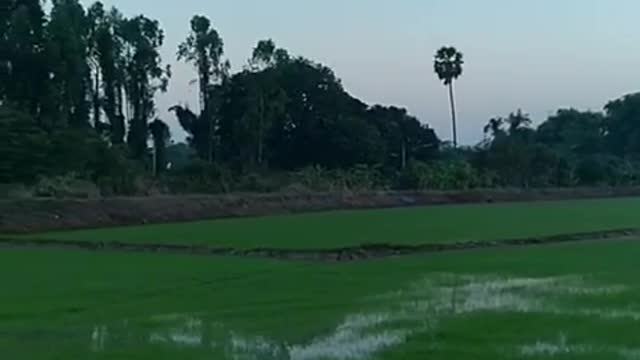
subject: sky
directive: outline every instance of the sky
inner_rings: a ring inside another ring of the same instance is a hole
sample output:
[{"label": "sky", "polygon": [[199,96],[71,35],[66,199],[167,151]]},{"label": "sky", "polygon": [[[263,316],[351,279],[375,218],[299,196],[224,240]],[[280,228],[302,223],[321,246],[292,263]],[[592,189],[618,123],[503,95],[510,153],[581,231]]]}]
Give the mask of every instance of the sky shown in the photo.
[{"label": "sky", "polygon": [[[637,26],[637,15],[640,11],[640,1],[632,0],[283,0],[102,0],[105,5],[118,7],[127,17],[142,13],[161,22],[166,34],[162,57],[174,69],[169,92],[157,98],[159,115],[171,125],[174,139],[185,138],[173,116],[166,112],[170,106],[179,103],[197,107],[197,85],[190,84],[197,74],[190,65],[176,63],[176,48],[189,32],[189,20],[195,14],[207,15],[224,40],[226,57],[231,61],[233,70],[242,69],[258,40],[270,38],[294,55],[303,56],[331,67],[351,94],[370,104],[375,103],[405,107],[422,121],[434,128],[442,139],[451,139],[448,92],[433,72],[432,60],[436,50],[443,45],[455,46],[465,54],[464,75],[456,83],[460,143],[471,145],[482,139],[482,128],[492,116],[505,116],[519,108],[530,115],[537,124],[562,107],[572,107],[584,110],[600,110],[610,100],[640,89],[640,30]],[[93,1],[81,0],[87,6]]]}]

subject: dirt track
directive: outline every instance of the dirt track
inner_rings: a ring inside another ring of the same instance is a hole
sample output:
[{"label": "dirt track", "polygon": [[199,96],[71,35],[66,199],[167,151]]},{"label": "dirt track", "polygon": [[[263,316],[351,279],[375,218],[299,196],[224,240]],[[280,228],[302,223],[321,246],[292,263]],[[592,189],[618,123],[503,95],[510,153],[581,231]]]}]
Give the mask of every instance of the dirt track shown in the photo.
[{"label": "dirt track", "polygon": [[576,188],[572,189],[520,190],[485,190],[446,192],[385,192],[351,193],[283,194],[245,194],[210,196],[179,196],[132,198],[91,199],[85,200],[61,199],[0,200],[0,233],[9,234],[41,232],[46,231],[134,225],[222,218],[272,215],[344,209],[361,209],[473,203],[536,201],[640,196],[640,188]]},{"label": "dirt track", "polygon": [[425,244],[410,246],[401,246],[385,244],[376,244],[334,249],[315,249],[307,250],[285,249],[253,249],[245,250],[174,244],[139,244],[116,242],[100,242],[28,239],[0,239],[0,248],[43,249],[58,249],[111,252],[134,253],[151,253],[202,256],[221,256],[261,258],[294,261],[335,262],[348,262],[422,254],[484,249],[491,248],[552,245],[564,243],[629,239],[640,236],[640,229],[623,229],[618,230],[560,235],[541,237],[487,241],[468,242],[448,244]]}]

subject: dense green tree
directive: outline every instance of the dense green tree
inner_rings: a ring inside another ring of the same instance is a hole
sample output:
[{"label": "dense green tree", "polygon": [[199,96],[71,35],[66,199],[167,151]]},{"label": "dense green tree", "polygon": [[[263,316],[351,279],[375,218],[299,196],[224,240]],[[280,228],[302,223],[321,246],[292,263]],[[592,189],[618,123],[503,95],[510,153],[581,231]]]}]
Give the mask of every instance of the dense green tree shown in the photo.
[{"label": "dense green tree", "polygon": [[191,147],[195,150],[197,157],[201,159],[209,159],[211,147],[210,144],[210,133],[209,129],[210,123],[195,113],[187,106],[177,105],[170,107],[169,111],[173,112],[178,120],[179,123],[184,130],[188,134],[187,141]]},{"label": "dense green tree", "polygon": [[169,67],[163,68],[159,50],[164,41],[164,34],[158,21],[149,19],[141,15],[134,18],[124,20],[120,30],[124,41],[125,71],[125,88],[130,115],[127,141],[133,158],[139,159],[143,158],[147,151],[148,129],[148,123],[155,114],[155,94],[159,91],[166,91],[170,74]]},{"label": "dense green tree", "polygon": [[89,128],[57,128],[46,131],[29,115],[15,110],[6,106],[0,106],[0,163],[0,183],[7,182],[17,182],[32,184],[45,177],[73,174],[78,177],[94,181],[101,177],[109,175],[114,169],[112,160],[115,152]]},{"label": "dense green tree", "polygon": [[[173,106],[181,124],[187,124],[187,127],[183,127],[190,135],[190,142],[196,150],[200,158],[212,162],[219,142],[216,136],[218,124],[218,114],[220,87],[220,82],[225,79],[230,67],[228,61],[223,61],[224,43],[217,31],[213,28],[209,19],[203,16],[197,15],[191,19],[191,31],[185,41],[178,46],[178,61],[183,60],[188,63],[192,63],[196,69],[198,76],[200,108],[200,114],[195,118],[191,118],[187,112],[191,111],[183,107],[178,112],[179,106]],[[180,119],[181,114],[188,117]]]},{"label": "dense green tree", "polygon": [[604,118],[603,114],[594,112],[583,112],[573,109],[560,109],[537,128],[537,137],[538,141],[544,144],[558,149],[563,152],[584,155],[597,153],[604,150]]},{"label": "dense green tree", "polygon": [[324,166],[338,166],[342,167],[353,165],[353,159],[349,159],[349,154],[342,153],[343,157],[334,157],[339,148],[332,148],[331,139],[332,126],[341,121],[355,121],[366,112],[366,105],[347,94],[331,69],[302,58],[298,58],[286,63],[281,69],[280,85],[285,92],[288,99],[286,109],[287,116],[275,120],[274,131],[269,148],[274,150],[273,163],[286,168],[296,168],[311,164],[316,164]]},{"label": "dense green tree", "polygon": [[[101,2],[96,2],[88,9],[89,30],[89,58],[93,74],[93,85],[92,94],[94,126],[100,133],[108,129],[110,138],[112,144],[123,144],[126,130],[123,109],[124,104],[123,97],[125,73],[125,60],[123,56],[123,49],[124,45],[120,29],[124,18],[116,8],[107,11]],[[102,123],[101,116],[104,111],[107,119],[107,124]]]},{"label": "dense green tree", "polygon": [[89,107],[88,96],[90,89],[90,71],[87,61],[88,21],[84,9],[77,0],[54,0],[50,18],[46,30],[48,36],[47,49],[47,57],[51,64],[51,90],[48,95],[52,100],[51,118],[55,126],[64,126],[83,127],[88,126]]},{"label": "dense green tree", "polygon": [[12,9],[13,11],[13,0],[9,1],[4,1],[0,2],[0,101],[6,101],[7,91],[7,82],[9,79],[9,74],[11,62],[10,53],[10,45],[7,38],[7,32],[9,28]]},{"label": "dense green tree", "polygon": [[260,164],[261,158],[272,167],[283,169],[294,169],[312,164],[330,167],[346,167],[360,163],[372,163],[382,161],[384,154],[384,143],[375,124],[367,119],[367,106],[344,91],[339,81],[330,69],[302,58],[291,59],[284,50],[270,50],[276,47],[263,46],[269,42],[263,42],[255,49],[268,48],[267,56],[258,55],[252,58],[253,71],[246,70],[231,77],[225,87],[221,112],[220,134],[224,157],[241,168],[251,168],[252,164]]},{"label": "dense green tree", "polygon": [[166,168],[167,162],[167,158],[166,149],[171,136],[168,125],[159,119],[156,119],[149,125],[149,129],[152,136],[153,144],[153,172],[156,176],[163,172]]},{"label": "dense green tree", "polygon": [[6,101],[13,103],[19,108],[29,112],[40,125],[44,122],[43,118],[46,114],[43,104],[47,99],[49,72],[49,65],[45,53],[46,46],[45,19],[45,14],[40,0],[13,0],[8,7],[3,23],[2,50],[6,57],[3,66],[3,90]]},{"label": "dense green tree", "polygon": [[37,177],[47,173],[46,163],[49,150],[47,133],[42,129],[30,115],[15,110],[6,106],[0,106],[0,183],[9,183],[14,182],[31,183],[35,181]]},{"label": "dense green tree", "polygon": [[255,75],[248,87],[249,95],[247,110],[244,115],[243,120],[248,123],[255,150],[255,157],[251,162],[255,162],[260,168],[263,164],[264,158],[266,137],[277,118],[284,116],[286,103],[288,100],[285,92],[278,83],[279,66],[284,66],[289,59],[288,53],[283,49],[278,49],[272,40],[261,40],[254,49],[249,64]]},{"label": "dense green tree", "polygon": [[206,114],[206,109],[209,103],[209,88],[213,82],[222,76],[223,66],[222,57],[224,53],[224,43],[218,32],[213,28],[209,19],[204,16],[196,15],[191,20],[191,31],[185,41],[178,46],[178,61],[183,60],[194,65],[197,71],[199,88],[201,111]]},{"label": "dense green tree", "polygon": [[375,124],[384,140],[386,157],[385,164],[391,164],[394,168],[405,169],[410,161],[426,161],[434,159],[439,149],[440,142],[434,131],[427,126],[422,124],[414,117],[408,114],[407,110],[394,107],[387,107],[376,105],[367,111],[367,117]]},{"label": "dense green tree", "polygon": [[454,81],[462,75],[464,62],[463,58],[463,54],[454,47],[442,47],[436,53],[434,61],[434,70],[439,79],[443,81],[444,85],[448,87],[451,110],[452,122],[453,143],[454,147],[458,147],[457,123],[456,108],[454,94]]},{"label": "dense green tree", "polygon": [[[487,153],[485,166],[498,174],[504,185],[514,185],[528,187],[530,184],[532,167],[532,161],[535,151],[535,131],[530,127],[532,122],[529,116],[520,110],[516,112],[512,113],[506,118],[497,118],[491,119],[485,128],[485,132],[492,134],[491,140],[485,145]],[[506,125],[506,129],[502,128]]]},{"label": "dense green tree", "polygon": [[616,155],[625,157],[632,156],[636,156],[640,154],[640,93],[624,96],[624,97],[610,102],[605,106],[606,116],[604,129],[606,133],[606,139],[608,148]]}]

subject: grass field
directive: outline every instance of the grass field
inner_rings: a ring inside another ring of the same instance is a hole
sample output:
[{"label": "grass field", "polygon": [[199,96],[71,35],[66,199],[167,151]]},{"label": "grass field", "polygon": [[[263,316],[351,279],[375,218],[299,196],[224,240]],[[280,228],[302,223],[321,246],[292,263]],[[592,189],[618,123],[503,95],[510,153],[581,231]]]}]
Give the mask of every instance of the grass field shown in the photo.
[{"label": "grass field", "polygon": [[640,314],[638,272],[639,241],[614,241],[532,248],[484,250],[350,264],[312,264],[253,260],[58,251],[3,250],[0,254],[0,280],[4,286],[0,296],[0,349],[1,359],[22,360],[57,359],[259,359],[323,360],[333,359],[640,359]]},{"label": "grass field", "polygon": [[636,198],[484,205],[449,206],[362,211],[343,211],[300,215],[242,219],[230,219],[179,224],[170,224],[69,232],[60,232],[34,235],[40,238],[95,241],[115,241],[145,243],[169,243],[206,245],[242,249],[250,249],[263,247],[285,249],[323,249],[372,244],[410,245],[414,244],[505,239],[630,228],[640,228],[640,199]]},{"label": "grass field", "polygon": [[[586,359],[640,359],[640,269],[640,240],[623,239],[534,247],[492,249],[435,254],[350,263],[319,263],[236,258],[76,251],[67,249],[0,249],[0,359],[18,360],[81,359],[118,360],[196,359],[259,360]],[[218,221],[32,235],[64,240],[185,243],[244,248],[328,248],[367,243],[409,244],[517,238],[640,227],[640,199],[605,200],[440,207],[329,213]]]}]

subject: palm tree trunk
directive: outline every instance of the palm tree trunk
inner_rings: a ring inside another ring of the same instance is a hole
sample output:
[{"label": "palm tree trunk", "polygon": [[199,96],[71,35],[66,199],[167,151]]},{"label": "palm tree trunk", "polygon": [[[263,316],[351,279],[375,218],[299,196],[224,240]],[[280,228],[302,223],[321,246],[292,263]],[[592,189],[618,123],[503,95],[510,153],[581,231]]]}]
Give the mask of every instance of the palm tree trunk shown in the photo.
[{"label": "palm tree trunk", "polygon": [[453,79],[449,84],[449,94],[451,110],[453,139],[454,148],[458,147],[457,124],[456,108],[455,103],[454,94],[453,83]]}]

